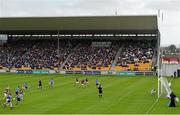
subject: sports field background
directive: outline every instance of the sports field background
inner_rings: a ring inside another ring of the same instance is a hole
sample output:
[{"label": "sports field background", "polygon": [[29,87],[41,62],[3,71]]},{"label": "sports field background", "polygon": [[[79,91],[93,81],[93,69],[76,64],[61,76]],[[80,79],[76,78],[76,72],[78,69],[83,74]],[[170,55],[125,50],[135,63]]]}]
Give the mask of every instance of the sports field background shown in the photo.
[{"label": "sports field background", "polygon": [[[175,108],[171,108],[167,107],[168,99],[160,98],[156,104],[157,96],[151,96],[150,92],[152,88],[157,88],[157,77],[151,76],[126,76],[122,77],[114,76],[97,76],[75,75],[62,75],[56,74],[52,75],[48,74],[44,75],[32,74],[0,74],[0,92],[1,94],[0,99],[2,99],[4,89],[9,85],[14,94],[15,90],[18,85],[23,85],[24,82],[27,82],[30,87],[28,91],[25,91],[24,99],[19,105],[15,105],[13,109],[7,108],[3,109],[0,105],[0,114],[4,114],[6,113],[10,114],[14,113],[21,114],[53,114],[57,113],[68,114],[117,114],[121,113],[126,114],[133,114],[131,113],[139,114],[154,113],[161,114],[170,113],[168,114],[180,113],[180,109],[179,105]],[[83,78],[88,77],[89,81],[89,85],[85,88],[79,87],[74,87],[74,81],[75,77]],[[172,81],[172,86],[174,91],[177,96],[180,96],[180,79],[176,79]],[[103,98],[98,98],[98,91],[95,85],[95,80],[98,79],[103,86]],[[55,88],[49,88],[49,82],[50,78],[54,78],[55,82]],[[39,78],[43,83],[43,89],[41,90],[37,88]]]}]

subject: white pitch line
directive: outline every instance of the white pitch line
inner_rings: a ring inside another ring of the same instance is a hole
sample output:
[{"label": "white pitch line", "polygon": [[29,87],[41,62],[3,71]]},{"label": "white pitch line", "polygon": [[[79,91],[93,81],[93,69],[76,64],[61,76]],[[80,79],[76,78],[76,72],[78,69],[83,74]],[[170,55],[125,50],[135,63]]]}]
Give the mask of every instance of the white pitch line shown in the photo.
[{"label": "white pitch line", "polygon": [[159,99],[160,98],[156,99],[156,100],[152,105],[146,112],[146,114],[150,114],[149,113],[158,101]]}]

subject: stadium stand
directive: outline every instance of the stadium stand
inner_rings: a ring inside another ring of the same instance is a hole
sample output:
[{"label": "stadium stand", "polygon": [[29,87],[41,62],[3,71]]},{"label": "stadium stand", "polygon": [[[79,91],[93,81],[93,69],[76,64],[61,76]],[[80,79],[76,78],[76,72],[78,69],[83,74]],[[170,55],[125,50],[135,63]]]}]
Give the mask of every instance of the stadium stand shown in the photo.
[{"label": "stadium stand", "polygon": [[75,71],[84,70],[98,70],[105,71],[109,70],[124,71],[147,71],[151,70],[152,66],[156,64],[156,57],[158,46],[159,46],[158,41],[159,33],[157,23],[157,16],[88,16],[83,16],[81,17],[49,17],[7,18],[0,18],[0,28],[0,35],[7,37],[7,43],[0,44],[0,68],[4,69],[3,68],[19,70],[40,69],[63,70],[71,70]]},{"label": "stadium stand", "polygon": [[[104,45],[97,46],[92,43],[107,43],[103,42],[85,41],[86,42],[81,41],[80,44],[68,59],[62,69],[67,70],[110,70],[111,66],[120,47],[120,44],[123,44],[123,49],[117,61],[116,65],[114,69],[121,71],[143,71],[150,70],[152,65],[153,48],[153,44],[151,42],[141,41],[125,41],[109,42],[110,46]],[[59,46],[59,56],[58,54],[57,45],[57,41],[48,39],[42,41],[41,39],[31,40],[24,39],[18,40],[13,39],[7,43],[0,47],[1,50],[0,55],[0,63],[1,67],[14,68],[19,68],[24,70],[27,69],[58,69],[63,63],[71,52],[71,49],[77,45],[72,44],[76,42],[69,43],[71,42],[60,41]]]},{"label": "stadium stand", "polygon": [[60,45],[59,49],[60,55],[58,55],[57,46],[57,42],[54,40],[32,40],[22,39],[20,40],[12,40],[0,47],[1,48],[0,57],[1,57],[0,62],[1,65],[8,68],[12,68],[31,69],[40,69],[47,68],[51,69],[52,68],[56,68],[61,64],[62,64],[70,52],[70,47],[64,41],[59,44]]},{"label": "stadium stand", "polygon": [[136,71],[140,70],[141,71],[150,70],[152,65],[152,60],[154,48],[153,43],[152,45],[151,41],[126,41],[126,43],[124,43],[124,47],[122,53],[118,58],[117,65],[115,66],[115,70],[126,71]]},{"label": "stadium stand", "polygon": [[93,46],[92,42],[87,42],[82,43],[81,44],[72,56],[71,56],[63,69],[78,70],[109,70],[112,63],[117,52],[118,46],[117,48],[117,44],[112,44],[112,45],[108,47],[102,46],[101,47],[97,46]]}]

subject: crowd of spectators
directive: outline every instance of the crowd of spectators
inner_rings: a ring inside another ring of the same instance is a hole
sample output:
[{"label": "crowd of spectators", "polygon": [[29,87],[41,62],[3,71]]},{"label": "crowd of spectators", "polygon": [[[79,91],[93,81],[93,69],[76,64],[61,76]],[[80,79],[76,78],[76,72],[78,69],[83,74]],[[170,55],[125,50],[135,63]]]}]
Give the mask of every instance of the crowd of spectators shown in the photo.
[{"label": "crowd of spectators", "polygon": [[153,47],[156,47],[152,45],[154,44],[150,42],[152,41],[146,41],[142,42],[138,41],[132,41],[130,42],[126,42],[124,43],[124,47],[123,47],[121,55],[118,58],[117,65],[120,66],[124,67],[128,67],[128,64],[146,63],[148,63],[151,58],[152,60],[153,54]]},{"label": "crowd of spectators", "polygon": [[62,64],[69,54],[71,50],[71,47],[64,41],[60,41],[59,46],[59,50],[57,50],[57,40],[21,40],[15,41],[13,40],[9,42],[0,47],[0,65],[1,65],[8,68],[16,67],[14,68],[21,68],[22,66],[29,67],[33,69],[52,68],[57,67],[61,64]]},{"label": "crowd of spectators", "polygon": [[17,63],[18,59],[20,59],[22,55],[26,52],[26,47],[28,46],[25,46],[26,42],[27,41],[20,41],[18,42],[12,42],[6,43],[0,46],[0,65],[4,67],[11,68],[15,63],[16,61]]},{"label": "crowd of spectators", "polygon": [[[29,67],[33,69],[53,68],[57,67],[58,69],[67,58],[69,54],[71,54],[64,66],[63,69],[68,70],[73,70],[74,68],[78,68],[82,70],[86,70],[90,69],[101,70],[101,68],[110,68],[110,67],[115,59],[117,53],[120,47],[123,46],[120,56],[118,58],[116,66],[126,67],[130,64],[135,64],[140,62],[143,63],[148,63],[152,59],[153,55],[153,49],[155,46],[149,41],[124,41],[118,42],[120,41],[113,42],[108,46],[94,46],[91,41],[87,41],[69,42],[61,40],[58,48],[58,44],[57,40],[53,40],[47,39],[43,40],[39,39],[30,39],[28,40],[23,39],[19,40],[11,40],[4,44],[0,46],[0,66],[6,67],[10,69],[10,68],[14,68]],[[78,47],[74,50],[72,50],[76,47]]]},{"label": "crowd of spectators", "polygon": [[109,67],[112,63],[115,57],[119,47],[117,47],[117,44],[111,44],[111,46],[107,47],[102,47],[94,46],[93,47],[92,42],[84,42],[86,43],[81,43],[81,44],[76,50],[70,57],[65,65],[64,69],[66,69],[81,68],[83,70],[87,70],[87,68],[94,69],[101,69],[101,67]]}]

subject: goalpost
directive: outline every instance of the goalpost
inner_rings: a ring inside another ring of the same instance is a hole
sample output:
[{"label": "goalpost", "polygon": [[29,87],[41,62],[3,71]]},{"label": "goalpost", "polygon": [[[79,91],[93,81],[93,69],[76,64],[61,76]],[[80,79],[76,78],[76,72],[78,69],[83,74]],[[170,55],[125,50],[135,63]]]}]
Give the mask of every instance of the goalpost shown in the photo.
[{"label": "goalpost", "polygon": [[169,81],[168,83],[167,77],[163,76],[163,70],[162,63],[163,65],[162,60],[162,54],[161,56],[160,51],[159,49],[158,59],[158,63],[157,61],[158,65],[158,98],[163,97],[170,97],[170,95],[172,91],[171,87],[171,83]]},{"label": "goalpost", "polygon": [[[161,73],[163,73],[162,60],[163,55],[162,52],[164,52],[159,50],[161,50],[160,48],[161,44],[160,40],[161,41],[163,37],[163,33],[160,27],[161,26],[163,25],[161,25],[159,26],[158,39],[158,53],[157,51],[158,55],[157,64],[158,84],[158,98],[163,97],[169,97],[172,91],[171,87],[166,77],[162,75],[164,74]],[[162,16],[160,16],[161,12],[160,14],[160,10],[158,10],[158,20],[159,24],[163,24],[163,14],[162,12]]]}]

